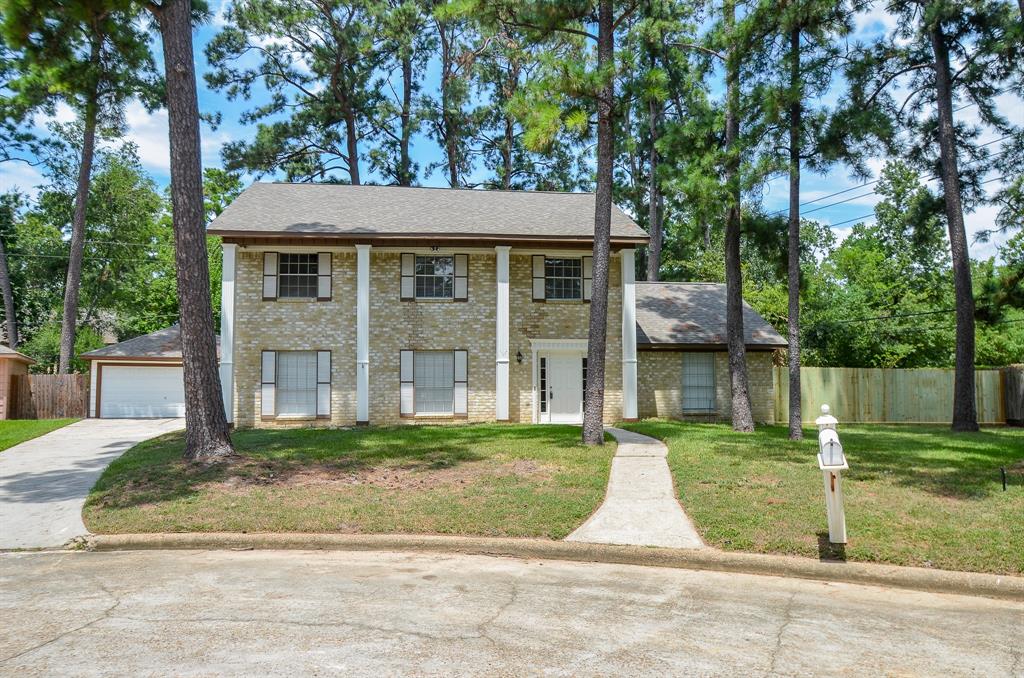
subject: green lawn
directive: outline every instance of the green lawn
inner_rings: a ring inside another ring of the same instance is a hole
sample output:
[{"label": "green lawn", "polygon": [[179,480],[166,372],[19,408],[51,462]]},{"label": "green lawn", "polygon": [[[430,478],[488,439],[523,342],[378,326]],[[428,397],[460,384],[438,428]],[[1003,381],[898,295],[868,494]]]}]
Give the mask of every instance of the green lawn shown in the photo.
[{"label": "green lawn", "polygon": [[669,447],[669,462],[682,503],[707,542],[722,549],[812,556],[840,556],[849,559],[960,570],[1024,574],[1024,469],[1011,472],[1008,492],[1002,492],[999,469],[1024,459],[1024,429],[992,428],[973,434],[952,434],[946,427],[840,425],[839,432],[851,469],[843,474],[849,544],[841,551],[833,551],[828,544],[822,481],[816,458],[817,434],[807,428],[804,442],[789,442],[785,427],[763,427],[753,434],[737,434],[725,425],[648,421],[624,427],[665,440]]},{"label": "green lawn", "polygon": [[0,420],[0,452],[20,443],[37,437],[77,421],[77,419],[55,419],[51,420]]},{"label": "green lawn", "polygon": [[595,510],[603,499],[615,444],[592,449],[579,444],[579,428],[566,426],[470,425],[462,426],[411,426],[386,429],[239,431],[233,435],[239,459],[207,468],[191,467],[181,462],[182,433],[170,434],[132,448],[106,470],[90,494],[84,512],[85,524],[95,533],[175,532],[182,531],[387,533],[431,533],[499,536],[563,538]]}]

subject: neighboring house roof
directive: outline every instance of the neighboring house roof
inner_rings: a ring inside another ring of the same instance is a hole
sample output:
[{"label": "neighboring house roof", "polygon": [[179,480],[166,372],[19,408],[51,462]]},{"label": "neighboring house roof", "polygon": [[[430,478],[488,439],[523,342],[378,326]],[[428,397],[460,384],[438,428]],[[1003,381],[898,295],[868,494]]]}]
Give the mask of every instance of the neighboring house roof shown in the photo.
[{"label": "neighboring house roof", "polygon": [[[129,359],[146,360],[178,360],[182,358],[181,347],[180,328],[177,324],[160,330],[115,344],[84,353],[80,357],[86,360],[110,359],[119,360]],[[218,356],[220,340],[218,335],[216,339]]]},{"label": "neighboring house roof", "polygon": [[[327,184],[255,183],[238,196],[210,225],[209,232],[214,235],[244,237],[327,237],[354,240],[435,238],[495,241],[512,240],[573,240],[592,241],[594,230],[595,194],[527,191],[505,191]],[[612,241],[646,243],[648,235],[620,209],[612,206]]]},{"label": "neighboring house roof", "polygon": [[[725,347],[727,342],[726,327],[726,289],[724,284],[708,283],[636,282],[636,317],[638,346],[661,347],[683,346],[696,347]],[[766,349],[784,347],[788,344],[781,335],[744,301],[744,331],[747,348]]]},{"label": "neighboring house roof", "polygon": [[28,356],[10,348],[10,347],[4,345],[0,345],[0,359],[14,360],[28,364],[36,364],[35,360]]}]

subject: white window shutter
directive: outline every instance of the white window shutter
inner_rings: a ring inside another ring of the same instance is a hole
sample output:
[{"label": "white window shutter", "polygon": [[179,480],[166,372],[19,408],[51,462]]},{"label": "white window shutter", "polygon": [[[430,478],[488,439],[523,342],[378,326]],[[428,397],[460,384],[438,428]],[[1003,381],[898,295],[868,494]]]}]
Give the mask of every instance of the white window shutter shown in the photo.
[{"label": "white window shutter", "polygon": [[322,252],[318,254],[318,265],[317,269],[318,275],[318,282],[317,301],[330,301],[332,292],[331,288],[332,284],[332,254],[329,252]]},{"label": "white window shutter", "polygon": [[414,352],[410,350],[402,350],[400,353],[400,415],[414,415]]},{"label": "white window shutter", "polygon": [[276,412],[276,351],[263,351],[261,365],[261,416],[274,416]]},{"label": "white window shutter", "polygon": [[593,258],[594,257],[589,256],[582,257],[582,274],[583,278],[582,282],[583,292],[583,301],[590,301],[592,297]]},{"label": "white window shutter", "polygon": [[403,301],[412,301],[415,297],[415,262],[416,256],[412,253],[403,253],[401,256],[401,267],[400,274],[401,278],[400,287],[400,299]]},{"label": "white window shutter", "polygon": [[277,298],[278,294],[278,254],[275,252],[265,252],[263,264],[263,300],[273,300]]},{"label": "white window shutter", "polygon": [[456,254],[454,257],[455,278],[454,276],[454,301],[468,301],[468,254]]},{"label": "white window shutter", "polygon": [[532,297],[533,301],[541,301],[545,300],[545,259],[544,255],[534,255],[532,258]]},{"label": "white window shutter", "polygon": [[317,393],[316,416],[331,416],[331,351],[317,351]]},{"label": "white window shutter", "polygon": [[454,353],[454,415],[467,415],[468,411],[468,352],[464,350],[456,350]]}]

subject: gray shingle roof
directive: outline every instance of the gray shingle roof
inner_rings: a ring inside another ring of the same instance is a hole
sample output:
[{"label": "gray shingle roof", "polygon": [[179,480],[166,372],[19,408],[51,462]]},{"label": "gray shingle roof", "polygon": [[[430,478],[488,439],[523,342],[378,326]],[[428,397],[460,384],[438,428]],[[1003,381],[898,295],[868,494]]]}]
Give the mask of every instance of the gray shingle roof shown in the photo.
[{"label": "gray shingle roof", "polygon": [[25,362],[29,364],[34,364],[36,361],[30,357],[10,348],[10,347],[4,345],[0,345],[0,358],[17,360]]},{"label": "gray shingle roof", "polygon": [[[726,285],[713,283],[657,283],[637,282],[636,290],[637,345],[726,346]],[[772,348],[787,346],[784,338],[754,310],[744,302],[744,328],[747,346],[753,348]]]},{"label": "gray shingle roof", "polygon": [[[420,236],[507,238],[593,238],[595,199],[594,193],[568,193],[427,188],[320,184],[255,183],[236,198],[210,226],[210,232],[221,235],[280,236],[416,237]],[[612,238],[646,241],[648,235],[620,209],[612,206]]]},{"label": "gray shingle roof", "polygon": [[[176,325],[88,352],[84,353],[79,357],[88,360],[109,358],[122,359],[132,358],[139,359],[163,359],[176,360],[182,358],[181,347],[180,327]],[[216,340],[219,354],[219,335]]]}]

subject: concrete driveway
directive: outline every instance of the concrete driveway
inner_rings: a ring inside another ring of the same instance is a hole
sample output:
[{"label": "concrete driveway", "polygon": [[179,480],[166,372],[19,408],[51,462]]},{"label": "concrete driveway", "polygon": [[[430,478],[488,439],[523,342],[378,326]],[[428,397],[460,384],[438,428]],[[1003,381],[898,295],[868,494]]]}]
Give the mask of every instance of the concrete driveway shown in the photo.
[{"label": "concrete driveway", "polygon": [[11,621],[0,625],[0,674],[80,676],[140,675],[155,676],[480,676],[588,676],[1021,676],[1024,669],[1024,603],[772,577],[621,565],[524,560],[476,556],[363,552],[150,552],[9,553],[0,555],[0,619]]},{"label": "concrete driveway", "polygon": [[184,419],[86,419],[0,452],[0,549],[42,548],[59,547],[72,538],[87,533],[81,515],[86,496],[103,470],[115,459],[138,442],[184,427]]}]

